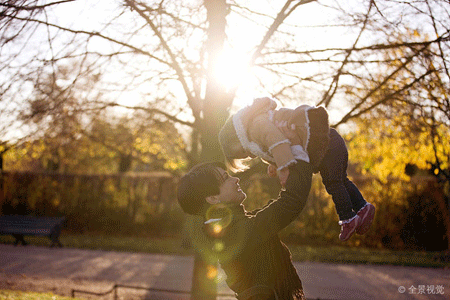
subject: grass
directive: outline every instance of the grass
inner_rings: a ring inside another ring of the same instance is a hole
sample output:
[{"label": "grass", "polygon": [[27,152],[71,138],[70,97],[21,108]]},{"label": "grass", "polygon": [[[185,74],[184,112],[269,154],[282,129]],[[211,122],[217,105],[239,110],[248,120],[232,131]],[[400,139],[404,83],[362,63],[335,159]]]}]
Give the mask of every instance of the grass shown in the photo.
[{"label": "grass", "polygon": [[441,262],[435,258],[445,253],[441,252],[430,252],[408,251],[402,251],[384,250],[361,248],[352,248],[336,246],[324,247],[290,245],[289,248],[295,261],[307,261],[333,263],[356,264],[398,265],[403,266],[429,267],[446,268],[450,267],[450,262]]},{"label": "grass", "polygon": [[[450,267],[450,262],[441,262],[435,258],[445,253],[441,252],[396,251],[361,248],[352,248],[340,246],[329,246],[329,247],[305,245],[288,245],[294,261],[302,262],[305,261],[335,263],[362,264],[376,264],[393,265],[446,268]],[[61,241],[64,247],[86,249],[98,249],[110,251],[120,251],[150,253],[170,254],[177,255],[193,255],[193,250],[183,246],[184,244],[182,238],[154,238],[132,237],[109,236],[89,234],[79,235],[74,235],[63,233],[61,236]],[[47,238],[37,237],[26,237],[26,239],[31,245],[45,246],[49,246],[51,241]],[[0,243],[11,244],[14,242],[14,238],[7,236],[0,236]]]},{"label": "grass", "polygon": [[70,300],[68,299],[75,300],[82,300],[79,298],[74,298],[61,296],[52,294],[53,293],[44,293],[26,292],[18,291],[0,290],[0,300]]}]

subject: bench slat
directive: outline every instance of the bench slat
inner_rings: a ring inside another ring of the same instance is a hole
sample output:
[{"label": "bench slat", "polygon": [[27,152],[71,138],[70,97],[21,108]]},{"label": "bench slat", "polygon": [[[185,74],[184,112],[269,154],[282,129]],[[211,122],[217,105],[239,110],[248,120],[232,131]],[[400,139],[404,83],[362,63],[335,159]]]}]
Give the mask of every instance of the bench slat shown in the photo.
[{"label": "bench slat", "polygon": [[43,228],[21,228],[19,229],[15,227],[6,227],[0,229],[0,232],[4,234],[14,234],[33,235],[46,235],[44,236],[50,235],[52,231],[51,229]]}]

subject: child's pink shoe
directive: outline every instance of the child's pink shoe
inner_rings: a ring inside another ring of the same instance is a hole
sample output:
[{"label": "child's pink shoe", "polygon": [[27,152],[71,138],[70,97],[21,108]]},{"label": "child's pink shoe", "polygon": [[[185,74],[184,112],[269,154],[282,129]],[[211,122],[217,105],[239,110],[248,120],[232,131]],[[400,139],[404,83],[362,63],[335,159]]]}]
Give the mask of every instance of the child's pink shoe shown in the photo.
[{"label": "child's pink shoe", "polygon": [[369,203],[367,203],[364,207],[357,212],[357,215],[361,218],[361,222],[359,226],[356,230],[357,234],[361,235],[366,233],[369,229],[373,221],[375,214],[375,206]]},{"label": "child's pink shoe", "polygon": [[339,240],[344,241],[348,240],[360,225],[361,223],[361,219],[357,214],[356,216],[349,220],[339,222],[339,225],[341,225],[341,231],[339,236]]}]

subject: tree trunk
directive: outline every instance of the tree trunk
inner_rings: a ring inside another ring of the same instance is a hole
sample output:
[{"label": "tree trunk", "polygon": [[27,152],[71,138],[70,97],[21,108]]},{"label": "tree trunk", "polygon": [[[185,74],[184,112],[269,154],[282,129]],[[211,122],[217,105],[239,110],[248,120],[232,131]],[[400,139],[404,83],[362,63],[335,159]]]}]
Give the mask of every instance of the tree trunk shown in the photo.
[{"label": "tree trunk", "polygon": [[207,10],[207,18],[209,25],[207,34],[206,49],[208,62],[206,91],[205,96],[203,110],[203,121],[200,126],[202,148],[200,157],[202,161],[222,161],[223,157],[218,138],[219,131],[228,116],[231,104],[234,97],[227,92],[224,86],[217,78],[216,62],[218,61],[223,50],[226,37],[226,17],[228,13],[228,8],[225,0],[205,0],[204,4]]},{"label": "tree trunk", "polygon": [[445,229],[447,240],[447,250],[450,250],[450,215],[449,198],[447,194],[446,196],[445,190],[445,186],[444,188],[443,184],[438,184],[437,190],[438,189],[442,189],[442,195],[441,193],[437,194],[435,198],[442,215],[442,219],[445,227]]},{"label": "tree trunk", "polygon": [[[203,108],[203,119],[200,123],[199,130],[201,137],[201,150],[200,161],[223,161],[223,157],[218,138],[219,131],[228,116],[228,110],[231,105],[232,99],[227,93],[224,86],[219,83],[216,77],[215,63],[220,57],[224,44],[226,36],[225,30],[226,26],[226,16],[228,12],[226,0],[204,0],[204,4],[207,11],[207,20],[209,24],[207,35],[206,50],[208,62],[206,90]],[[217,268],[218,262],[207,263],[198,252],[195,256],[192,286],[192,295],[190,299],[215,300],[217,293],[217,285],[213,279],[208,277],[208,268]],[[197,141],[193,140],[193,144]]]},{"label": "tree trunk", "polygon": [[210,272],[209,268],[217,268],[217,264],[209,265],[200,254],[196,253],[194,257],[194,267],[192,281],[191,300],[216,300],[217,296],[217,284],[214,278],[208,278],[208,272]]}]

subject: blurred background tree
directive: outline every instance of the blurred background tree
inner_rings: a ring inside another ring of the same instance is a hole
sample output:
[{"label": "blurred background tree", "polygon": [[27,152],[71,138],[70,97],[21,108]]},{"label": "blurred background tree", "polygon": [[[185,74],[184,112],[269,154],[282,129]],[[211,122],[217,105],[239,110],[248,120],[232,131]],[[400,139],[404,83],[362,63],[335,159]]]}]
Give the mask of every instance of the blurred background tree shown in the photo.
[{"label": "blurred background tree", "polygon": [[33,139],[27,140],[12,150],[5,165],[7,169],[19,171],[49,171],[63,173],[108,173],[134,171],[166,170],[173,171],[180,168],[185,162],[186,151],[185,142],[173,124],[147,111],[144,116],[138,109],[128,115],[118,115],[109,109],[88,105],[92,101],[96,102],[101,101],[101,93],[92,89],[100,79],[100,74],[79,74],[79,63],[68,67],[64,66],[52,73],[42,74],[34,87],[34,92],[19,116],[24,124],[33,129]]}]

